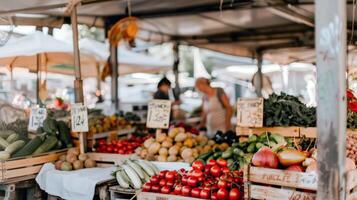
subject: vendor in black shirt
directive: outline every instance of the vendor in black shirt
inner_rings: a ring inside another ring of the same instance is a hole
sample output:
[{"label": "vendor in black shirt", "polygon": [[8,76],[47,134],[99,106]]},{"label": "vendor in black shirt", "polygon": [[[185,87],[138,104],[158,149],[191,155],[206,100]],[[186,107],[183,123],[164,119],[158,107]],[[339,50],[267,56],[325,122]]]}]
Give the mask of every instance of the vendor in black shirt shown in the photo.
[{"label": "vendor in black shirt", "polygon": [[158,90],[154,93],[153,97],[154,99],[169,100],[169,92],[171,88],[171,82],[165,77],[158,82],[158,87],[157,85]]}]

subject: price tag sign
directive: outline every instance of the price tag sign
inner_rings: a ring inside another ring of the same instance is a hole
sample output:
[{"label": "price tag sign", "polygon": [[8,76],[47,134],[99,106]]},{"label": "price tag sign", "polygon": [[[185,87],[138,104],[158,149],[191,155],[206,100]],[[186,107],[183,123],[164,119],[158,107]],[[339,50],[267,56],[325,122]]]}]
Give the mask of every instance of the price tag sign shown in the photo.
[{"label": "price tag sign", "polygon": [[240,98],[238,99],[237,108],[237,125],[241,127],[263,127],[263,108],[264,102],[263,98]]},{"label": "price tag sign", "polygon": [[81,104],[73,104],[71,108],[71,127],[73,132],[88,132],[89,128],[88,127],[88,116],[87,107]]},{"label": "price tag sign", "polygon": [[31,131],[36,131],[38,128],[43,126],[43,122],[46,118],[47,117],[47,113],[46,108],[40,108],[35,107],[31,108],[29,121],[28,130]]},{"label": "price tag sign", "polygon": [[148,128],[154,128],[167,129],[169,126],[170,115],[171,109],[171,101],[167,100],[151,100],[148,105],[147,125]]}]

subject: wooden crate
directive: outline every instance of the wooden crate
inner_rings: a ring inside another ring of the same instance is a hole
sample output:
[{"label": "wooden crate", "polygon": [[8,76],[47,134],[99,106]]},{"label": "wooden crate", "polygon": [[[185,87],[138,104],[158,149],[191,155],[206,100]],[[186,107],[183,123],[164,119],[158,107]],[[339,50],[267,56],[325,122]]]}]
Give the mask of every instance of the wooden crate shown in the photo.
[{"label": "wooden crate", "polygon": [[237,135],[240,136],[248,136],[252,134],[256,134],[258,135],[267,132],[275,133],[279,134],[283,136],[290,137],[299,137],[299,133],[300,129],[299,127],[267,127],[255,128],[237,127],[236,130]]},{"label": "wooden crate", "polygon": [[[302,137],[304,135],[309,138],[316,138],[317,136],[317,128],[315,127],[311,127],[303,128],[304,127],[300,128],[300,137]],[[357,129],[347,129],[347,134],[352,134],[356,135],[357,133]]]},{"label": "wooden crate", "polygon": [[156,193],[146,192],[138,191],[137,194],[137,200],[201,200],[197,198],[196,198],[180,196],[176,195],[172,195]]},{"label": "wooden crate", "polygon": [[115,165],[120,165],[123,160],[128,158],[132,156],[132,154],[125,155],[119,154],[104,153],[100,153],[90,152],[91,153],[87,153],[87,154],[91,159],[96,161],[98,167],[107,167]]},{"label": "wooden crate", "polygon": [[35,175],[39,172],[42,167],[43,164],[50,162],[55,162],[59,157],[67,152],[67,148],[63,150],[54,151],[38,155],[12,159],[1,161],[1,170],[0,183],[3,183],[12,179],[26,176],[31,177],[30,175]]}]

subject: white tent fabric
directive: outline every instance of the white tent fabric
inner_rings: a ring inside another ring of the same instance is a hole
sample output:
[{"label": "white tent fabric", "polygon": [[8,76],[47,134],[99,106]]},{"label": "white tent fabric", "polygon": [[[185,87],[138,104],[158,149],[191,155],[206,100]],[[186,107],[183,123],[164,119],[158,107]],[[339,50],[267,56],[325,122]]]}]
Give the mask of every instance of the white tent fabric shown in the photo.
[{"label": "white tent fabric", "polygon": [[[118,50],[118,54],[119,74],[124,75],[122,74],[139,73],[137,72],[144,73],[144,72],[151,73],[167,71],[171,69],[172,64],[168,61],[161,60],[150,56],[134,52],[127,50],[125,46],[120,46]],[[81,39],[79,43],[81,52],[88,54],[94,55],[98,61],[102,63],[106,62],[109,56],[109,46],[107,43],[103,43],[87,38],[83,38],[85,39]]]},{"label": "white tent fabric", "polygon": [[[18,67],[23,68],[27,68],[32,71],[37,71],[37,56],[39,56],[39,70],[42,71],[71,75],[74,73],[73,58],[73,47],[69,44],[58,40],[41,32],[35,32],[34,34],[28,35],[17,39],[8,43],[4,46],[0,48],[0,66],[12,68]],[[81,57],[82,71],[82,75],[86,77],[95,75],[96,60],[91,56],[82,54]]]},{"label": "white tent fabric", "polygon": [[200,55],[199,48],[195,48],[193,49],[194,65],[194,79],[199,78],[201,77],[210,79],[211,77],[209,73],[207,71],[204,66]]}]

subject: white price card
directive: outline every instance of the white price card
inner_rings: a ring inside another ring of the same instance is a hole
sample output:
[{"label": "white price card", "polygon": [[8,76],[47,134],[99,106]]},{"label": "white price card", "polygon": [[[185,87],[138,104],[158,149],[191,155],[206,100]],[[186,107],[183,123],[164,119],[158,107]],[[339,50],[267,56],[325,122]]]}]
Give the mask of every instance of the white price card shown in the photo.
[{"label": "white price card", "polygon": [[88,116],[87,107],[79,103],[80,104],[73,104],[71,107],[71,127],[73,132],[88,132],[89,128],[88,127]]},{"label": "white price card", "polygon": [[241,127],[262,127],[263,125],[263,106],[264,102],[263,98],[240,98],[238,99],[237,108],[237,125]]},{"label": "white price card", "polygon": [[171,101],[169,100],[151,100],[148,104],[147,126],[147,128],[152,128],[167,129],[169,126],[171,107]]},{"label": "white price card", "polygon": [[46,108],[42,108],[34,107],[30,109],[30,115],[28,129],[30,131],[36,131],[38,128],[43,126],[43,123],[47,116],[47,113]]}]

